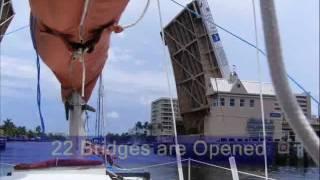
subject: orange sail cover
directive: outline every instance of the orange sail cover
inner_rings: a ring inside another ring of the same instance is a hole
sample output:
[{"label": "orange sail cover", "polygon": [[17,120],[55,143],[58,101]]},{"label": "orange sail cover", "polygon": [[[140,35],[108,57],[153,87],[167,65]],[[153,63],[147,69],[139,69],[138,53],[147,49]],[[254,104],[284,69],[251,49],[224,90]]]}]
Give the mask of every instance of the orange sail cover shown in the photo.
[{"label": "orange sail cover", "polygon": [[[110,36],[117,26],[118,21],[128,2],[128,0],[90,0],[85,11],[85,0],[30,0],[31,14],[31,30],[33,27],[33,39],[37,50],[44,63],[51,69],[61,84],[61,88],[63,100],[66,100],[74,90],[81,93],[83,70],[84,70],[82,62],[74,58],[73,54],[81,47],[87,48],[87,53],[84,53],[85,81],[84,101],[88,101],[98,78],[102,71],[108,55],[108,51],[110,44]],[[80,37],[80,25],[84,12],[86,12],[84,18],[82,32]]]}]

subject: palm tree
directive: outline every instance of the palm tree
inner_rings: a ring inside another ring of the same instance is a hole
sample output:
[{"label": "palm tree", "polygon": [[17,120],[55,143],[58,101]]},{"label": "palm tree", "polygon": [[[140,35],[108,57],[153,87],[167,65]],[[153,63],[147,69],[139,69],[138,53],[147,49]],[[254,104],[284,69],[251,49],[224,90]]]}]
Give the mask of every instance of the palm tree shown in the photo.
[{"label": "palm tree", "polygon": [[149,125],[149,123],[150,122],[146,121],[143,126],[144,129],[147,129]]},{"label": "palm tree", "polygon": [[136,126],[136,129],[142,129],[143,127],[142,123],[139,121],[138,121],[135,126]]},{"label": "palm tree", "polygon": [[15,136],[16,132],[16,127],[14,123],[13,123],[11,119],[7,119],[4,121],[4,125],[2,127],[3,130],[5,135],[10,136]]}]

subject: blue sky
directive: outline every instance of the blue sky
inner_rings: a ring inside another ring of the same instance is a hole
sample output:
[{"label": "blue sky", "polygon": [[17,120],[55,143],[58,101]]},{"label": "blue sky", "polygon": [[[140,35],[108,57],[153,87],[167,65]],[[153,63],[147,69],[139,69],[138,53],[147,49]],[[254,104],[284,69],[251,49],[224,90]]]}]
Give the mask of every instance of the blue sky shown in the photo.
[{"label": "blue sky", "polygon": [[[113,35],[108,61],[104,69],[104,78],[105,92],[106,132],[123,132],[134,125],[136,121],[149,121],[150,113],[150,102],[159,97],[168,96],[168,90],[163,65],[167,60],[163,54],[161,43],[159,21],[157,12],[156,1],[152,0],[151,6],[142,22],[133,28],[129,29],[122,33]],[[315,0],[294,1],[290,0],[275,0],[279,20],[284,58],[288,72],[318,99],[319,97],[319,1]],[[36,72],[35,55],[27,28],[16,33],[4,37],[1,48],[2,82],[1,89],[2,119],[12,118],[16,124],[23,125],[32,128],[40,124],[36,103]],[[254,43],[254,32],[251,0],[209,0],[216,23],[228,29],[249,41]],[[51,132],[67,132],[68,128],[64,115],[64,109],[60,96],[60,85],[48,68],[42,64],[42,72],[41,76],[43,112],[45,119],[46,129]],[[240,41],[220,30],[220,34],[230,65],[236,65],[240,78],[246,80],[258,80],[255,54],[255,50]],[[12,0],[16,15],[8,30],[10,31],[28,24],[29,16],[29,5],[27,0]],[[145,2],[131,0],[120,23],[124,25],[133,22],[141,13]],[[165,25],[180,11],[181,7],[177,6],[168,0],[161,0]],[[269,72],[267,68],[266,59],[262,56],[263,76],[264,81],[270,81]],[[259,46],[264,49],[259,9],[257,5],[258,16]],[[89,128],[91,133],[93,132],[95,115],[90,113],[90,121]],[[90,104],[96,105],[96,93],[91,98]],[[179,0],[183,5],[190,1]],[[293,85],[296,92],[301,92]],[[317,113],[315,106],[312,112]]]}]

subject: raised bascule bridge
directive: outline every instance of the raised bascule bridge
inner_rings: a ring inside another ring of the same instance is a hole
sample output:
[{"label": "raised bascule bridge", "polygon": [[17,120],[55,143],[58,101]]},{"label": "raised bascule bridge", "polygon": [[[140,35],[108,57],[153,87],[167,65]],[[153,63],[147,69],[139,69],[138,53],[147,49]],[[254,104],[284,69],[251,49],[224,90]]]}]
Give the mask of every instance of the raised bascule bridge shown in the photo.
[{"label": "raised bascule bridge", "polygon": [[1,33],[0,40],[0,44],[2,41],[3,37],[5,34],[8,28],[8,27],[12,20],[15,14],[10,0],[4,0],[0,1],[0,35]]},{"label": "raised bascule bridge", "polygon": [[164,29],[165,42],[169,50],[175,78],[179,104],[185,130],[184,134],[204,134],[204,120],[209,114],[211,101],[208,95],[212,93],[211,78],[222,78],[229,79],[230,73],[229,66],[221,43],[220,38],[207,1],[205,0],[196,0],[192,2],[171,21]]}]

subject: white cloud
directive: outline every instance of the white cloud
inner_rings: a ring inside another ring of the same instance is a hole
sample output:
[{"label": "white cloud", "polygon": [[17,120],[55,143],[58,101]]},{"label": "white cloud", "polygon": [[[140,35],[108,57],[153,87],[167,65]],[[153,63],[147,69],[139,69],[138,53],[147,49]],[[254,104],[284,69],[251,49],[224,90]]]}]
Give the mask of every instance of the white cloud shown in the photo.
[{"label": "white cloud", "polygon": [[[136,95],[133,97],[142,96],[155,96],[166,95],[168,87],[167,89],[166,77],[162,67],[158,65],[152,68],[156,70],[151,70],[140,65],[146,62],[136,57],[137,53],[135,53],[134,49],[122,49],[116,46],[115,46],[110,49],[109,54],[109,58],[106,66],[103,73],[104,77],[104,83],[107,90],[123,94],[132,95]],[[154,57],[149,56],[153,59]],[[174,87],[174,85],[171,86]]]},{"label": "white cloud", "polygon": [[116,46],[114,46],[110,48],[108,52],[109,54],[108,60],[107,61],[109,65],[118,64],[122,64],[122,67],[124,63],[133,64],[139,66],[145,64],[145,60],[135,57],[137,56],[133,50],[124,48],[120,48]]},{"label": "white cloud", "polygon": [[34,65],[33,67],[31,63],[32,62],[31,60],[8,56],[3,56],[2,59],[2,74],[3,76],[7,76],[11,78],[31,79],[33,78],[35,73],[36,73],[36,69]]},{"label": "white cloud", "polygon": [[118,119],[120,117],[119,113],[115,111],[112,111],[107,113],[107,118],[116,119]]},{"label": "white cloud", "polygon": [[[31,90],[35,92],[36,86],[36,80],[37,72],[36,68],[35,59],[23,58],[8,56],[3,56],[1,64],[2,66],[2,70],[1,74],[2,78],[3,96],[16,97],[22,97],[27,94],[21,93],[27,90]],[[42,64],[41,67],[41,82],[40,80],[41,85],[42,93],[44,97],[60,97],[60,87],[59,83],[53,74],[46,65]]]}]

